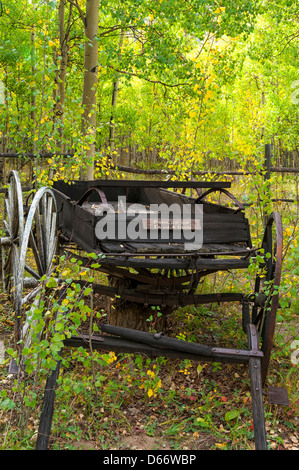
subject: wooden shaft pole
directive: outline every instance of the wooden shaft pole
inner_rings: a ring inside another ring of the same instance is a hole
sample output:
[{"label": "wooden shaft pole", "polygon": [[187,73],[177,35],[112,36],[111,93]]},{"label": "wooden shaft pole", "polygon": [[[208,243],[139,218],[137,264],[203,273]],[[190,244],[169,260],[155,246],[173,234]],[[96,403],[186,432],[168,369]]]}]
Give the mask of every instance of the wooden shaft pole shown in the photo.
[{"label": "wooden shaft pole", "polygon": [[36,450],[48,450],[51,428],[54,410],[54,406],[55,396],[57,385],[57,381],[59,376],[60,366],[61,361],[58,361],[55,370],[53,370],[47,379],[40,421],[39,425],[38,434],[36,445]]},{"label": "wooden shaft pole", "polygon": [[[267,450],[267,439],[265,425],[263,398],[263,387],[262,380],[261,361],[261,357],[250,357],[249,362],[249,370],[251,382],[252,409],[254,432],[255,446],[256,450]],[[249,324],[247,328],[248,336],[248,347],[253,351],[259,351],[258,344],[258,333],[255,325]]]}]

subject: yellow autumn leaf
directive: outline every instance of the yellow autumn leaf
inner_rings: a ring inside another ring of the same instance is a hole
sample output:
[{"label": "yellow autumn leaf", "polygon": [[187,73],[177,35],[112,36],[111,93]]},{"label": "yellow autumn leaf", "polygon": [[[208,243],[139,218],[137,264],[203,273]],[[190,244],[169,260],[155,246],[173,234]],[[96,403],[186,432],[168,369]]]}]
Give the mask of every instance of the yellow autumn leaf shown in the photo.
[{"label": "yellow autumn leaf", "polygon": [[219,448],[225,448],[226,447],[226,443],[216,443],[215,445]]},{"label": "yellow autumn leaf", "polygon": [[203,100],[204,104],[205,103],[209,100],[208,99],[212,98],[214,94],[210,91],[212,90],[208,90]]},{"label": "yellow autumn leaf", "polygon": [[153,371],[149,370],[147,371],[147,375],[151,376],[153,379],[155,377],[155,373]]},{"label": "yellow autumn leaf", "polygon": [[149,389],[148,392],[148,396],[151,397],[152,397],[154,393],[152,389]]},{"label": "yellow autumn leaf", "polygon": [[192,109],[189,113],[189,117],[192,118],[196,115],[196,112],[193,110]]},{"label": "yellow autumn leaf", "polygon": [[64,276],[69,275],[70,271],[69,269],[64,269],[62,272],[62,276]]}]

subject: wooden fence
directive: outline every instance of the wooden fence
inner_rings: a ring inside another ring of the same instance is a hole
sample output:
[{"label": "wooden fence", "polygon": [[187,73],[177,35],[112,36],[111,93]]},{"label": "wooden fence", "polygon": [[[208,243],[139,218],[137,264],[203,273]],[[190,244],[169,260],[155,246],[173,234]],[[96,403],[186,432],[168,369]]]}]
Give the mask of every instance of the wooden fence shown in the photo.
[{"label": "wooden fence", "polygon": [[[265,179],[270,179],[271,173],[290,174],[299,174],[299,168],[275,167],[271,165],[271,144],[266,144],[265,147],[264,166],[263,170],[252,171],[246,170],[222,171],[192,170],[187,171],[189,179],[198,176],[210,177],[213,176],[248,176],[263,173]],[[11,160],[19,161],[18,169],[22,168],[25,164],[30,163],[36,158],[36,154],[30,153],[0,153],[0,181],[4,182],[5,176],[6,159]],[[111,164],[110,168],[118,170],[125,173],[151,176],[162,175],[160,176],[176,175],[177,171],[168,169],[145,169],[121,165],[117,165]],[[44,160],[58,156],[65,158],[69,158],[74,156],[74,153],[49,153],[40,154],[38,157]],[[273,202],[297,202],[293,199],[272,199]],[[4,188],[0,188],[0,193],[6,192]],[[246,204],[251,206],[251,203]],[[98,166],[100,169],[100,164]]]}]

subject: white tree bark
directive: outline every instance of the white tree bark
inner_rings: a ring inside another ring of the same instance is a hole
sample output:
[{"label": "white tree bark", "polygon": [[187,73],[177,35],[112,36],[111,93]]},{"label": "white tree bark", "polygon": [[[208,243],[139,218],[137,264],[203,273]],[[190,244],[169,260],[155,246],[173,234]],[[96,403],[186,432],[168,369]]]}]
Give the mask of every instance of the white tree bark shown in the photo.
[{"label": "white tree bark", "polygon": [[81,128],[82,133],[88,142],[85,153],[86,157],[86,169],[82,175],[82,177],[88,180],[92,180],[94,177],[93,161],[95,154],[96,124],[96,97],[98,78],[98,42],[96,37],[98,32],[99,10],[99,0],[86,0],[86,12],[84,24],[85,36],[84,80],[83,87],[83,97],[82,102],[83,110]]}]

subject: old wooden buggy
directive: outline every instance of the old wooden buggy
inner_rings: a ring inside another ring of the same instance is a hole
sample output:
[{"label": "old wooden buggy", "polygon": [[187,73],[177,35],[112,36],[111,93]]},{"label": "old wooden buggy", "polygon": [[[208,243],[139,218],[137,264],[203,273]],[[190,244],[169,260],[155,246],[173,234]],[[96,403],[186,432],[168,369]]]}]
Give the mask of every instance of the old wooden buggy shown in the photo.
[{"label": "old wooden buggy", "polygon": [[[230,362],[248,364],[250,373],[254,429],[256,449],[267,449],[263,403],[263,387],[266,379],[272,347],[278,304],[278,287],[280,283],[282,258],[282,225],[280,215],[275,212],[268,217],[264,233],[258,246],[252,246],[248,221],[244,214],[244,208],[228,190],[230,182],[206,182],[111,180],[55,182],[53,188],[40,188],[34,195],[32,201],[24,201],[18,174],[12,170],[9,176],[4,211],[4,224],[5,236],[1,238],[3,287],[12,294],[16,313],[15,327],[17,341],[30,341],[30,330],[24,312],[37,301],[42,277],[51,275],[54,268],[54,256],[58,249],[70,252],[88,266],[90,260],[88,253],[101,255],[98,270],[128,283],[109,285],[92,284],[94,292],[143,305],[175,307],[200,304],[225,303],[228,311],[232,302],[240,303],[242,327],[247,337],[248,349],[225,348],[189,342],[164,336],[163,332],[153,333],[101,323],[101,335],[91,337],[93,349],[168,357],[186,358],[197,361]],[[218,271],[245,270],[257,256],[262,259],[252,292],[215,292],[204,294],[197,294],[198,285],[205,276]],[[37,443],[38,450],[48,447],[56,384],[59,367],[48,378]],[[180,224],[171,212],[166,224],[155,210],[163,204],[165,208],[174,205],[183,212],[188,206],[189,213],[188,232],[184,231],[184,225],[180,216]],[[98,224],[109,212],[113,212],[114,224],[122,222],[122,229],[108,232],[108,237],[97,233]],[[77,335],[64,340],[64,347],[89,347],[89,337]],[[129,210],[139,204],[138,220],[142,229],[137,238],[128,233],[129,225],[137,214]],[[201,229],[202,242],[198,245],[187,244],[186,236],[198,223]],[[208,196],[214,193],[224,194],[235,207],[208,201]],[[26,261],[28,252],[35,261],[34,266]],[[154,237],[147,236],[150,229],[154,230]],[[192,197],[185,193],[193,190]]]}]

